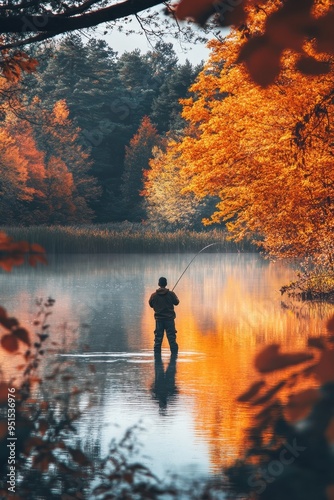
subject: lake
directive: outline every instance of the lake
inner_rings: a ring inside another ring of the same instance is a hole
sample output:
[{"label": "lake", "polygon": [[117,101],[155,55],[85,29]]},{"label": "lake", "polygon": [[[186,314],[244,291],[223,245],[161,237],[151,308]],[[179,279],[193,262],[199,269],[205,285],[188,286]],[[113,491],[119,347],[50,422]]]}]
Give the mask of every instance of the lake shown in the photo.
[{"label": "lake", "polygon": [[[121,439],[127,429],[136,425],[142,428],[136,432],[138,455],[160,477],[168,472],[191,477],[215,473],[238,456],[243,444],[243,433],[249,418],[249,410],[236,402],[236,397],[258,378],[252,363],[255,353],[267,343],[278,342],[288,350],[303,349],[309,335],[315,336],[325,333],[325,322],[334,311],[333,305],[286,304],[282,299],[279,289],[293,278],[293,270],[282,263],[271,263],[254,254],[202,253],[196,258],[175,289],[180,300],[176,321],[179,355],[175,363],[171,362],[166,338],[163,345],[162,363],[155,362],[153,354],[154,313],[148,305],[149,296],[156,289],[159,276],[166,276],[171,289],[193,256],[189,254],[149,255],[99,255],[57,256],[50,259],[49,265],[34,269],[26,267],[16,269],[10,274],[1,273],[1,304],[32,331],[36,311],[35,298],[52,296],[56,300],[50,320],[51,336],[43,367],[44,373],[50,371],[53,360],[63,359],[65,363],[75,362],[76,386],[89,379],[93,387],[92,395],[81,394],[79,404],[84,413],[78,422],[78,431],[88,449],[95,453],[107,454],[112,439]],[[3,365],[8,372],[15,369],[14,363],[1,353]]]}]

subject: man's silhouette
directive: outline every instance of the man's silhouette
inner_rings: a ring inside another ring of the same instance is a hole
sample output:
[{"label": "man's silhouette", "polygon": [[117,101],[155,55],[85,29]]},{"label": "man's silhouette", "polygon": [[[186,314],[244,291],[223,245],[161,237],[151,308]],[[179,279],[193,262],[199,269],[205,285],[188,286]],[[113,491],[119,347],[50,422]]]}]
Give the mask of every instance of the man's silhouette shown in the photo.
[{"label": "man's silhouette", "polygon": [[175,319],[176,315],[174,310],[174,306],[179,304],[179,300],[175,293],[166,288],[167,284],[167,280],[165,277],[161,277],[158,282],[159,288],[151,296],[149,300],[149,304],[154,310],[154,315],[156,322],[155,334],[154,351],[156,353],[161,353],[161,347],[165,330],[166,332],[170,348],[172,354],[177,354],[178,350],[178,346],[176,339]]}]

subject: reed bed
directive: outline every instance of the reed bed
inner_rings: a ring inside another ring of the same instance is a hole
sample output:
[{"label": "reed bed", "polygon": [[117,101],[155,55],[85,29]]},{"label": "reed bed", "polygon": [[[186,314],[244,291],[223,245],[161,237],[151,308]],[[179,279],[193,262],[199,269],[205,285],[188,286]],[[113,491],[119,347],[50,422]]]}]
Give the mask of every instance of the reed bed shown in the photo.
[{"label": "reed bed", "polygon": [[248,242],[235,243],[227,240],[227,235],[225,231],[216,229],[200,232],[183,230],[169,231],[159,231],[140,224],[120,223],[114,224],[75,226],[41,226],[19,227],[4,227],[0,229],[18,241],[24,240],[33,243],[38,243],[44,247],[48,253],[62,254],[95,253],[153,253],[194,252],[213,242],[221,243],[210,248],[207,251],[218,252],[246,252],[255,251],[254,247]]}]

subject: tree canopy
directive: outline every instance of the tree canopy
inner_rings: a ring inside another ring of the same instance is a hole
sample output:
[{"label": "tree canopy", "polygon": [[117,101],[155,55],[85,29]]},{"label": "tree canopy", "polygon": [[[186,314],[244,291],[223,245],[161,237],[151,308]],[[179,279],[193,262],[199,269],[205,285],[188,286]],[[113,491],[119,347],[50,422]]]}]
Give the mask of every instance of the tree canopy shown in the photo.
[{"label": "tree canopy", "polygon": [[[250,237],[259,242],[273,257],[297,257],[321,254],[326,255],[330,262],[333,258],[333,248],[332,244],[334,195],[333,146],[333,71],[327,74],[310,76],[301,74],[296,67],[297,54],[287,50],[282,58],[282,72],[274,85],[262,90],[254,83],[244,67],[236,64],[242,33],[234,30],[223,44],[219,42],[211,42],[212,55],[191,90],[193,97],[183,100],[183,118],[187,120],[189,126],[180,139],[169,143],[166,153],[151,162],[152,171],[147,174],[147,197],[152,196],[156,189],[163,189],[162,183],[171,164],[177,157],[178,183],[183,179],[181,193],[192,193],[199,197],[218,196],[220,200],[214,213],[206,219],[206,223],[225,221],[233,238],[237,240]],[[312,43],[305,48],[312,57],[316,57]],[[255,18],[260,23],[263,15],[260,11]],[[332,62],[331,56],[326,55],[327,60]]]}]

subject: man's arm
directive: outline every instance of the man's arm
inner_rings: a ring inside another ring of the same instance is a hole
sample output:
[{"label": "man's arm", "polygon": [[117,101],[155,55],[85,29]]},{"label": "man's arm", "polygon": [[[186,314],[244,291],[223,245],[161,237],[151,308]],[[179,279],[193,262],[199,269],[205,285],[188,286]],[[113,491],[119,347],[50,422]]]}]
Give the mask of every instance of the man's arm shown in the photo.
[{"label": "man's arm", "polygon": [[153,308],[154,307],[153,304],[153,299],[154,295],[153,293],[150,297],[149,302],[148,302],[150,307]]},{"label": "man's arm", "polygon": [[178,305],[179,304],[179,300],[175,293],[171,291],[170,293],[172,294],[172,301],[174,305]]}]

